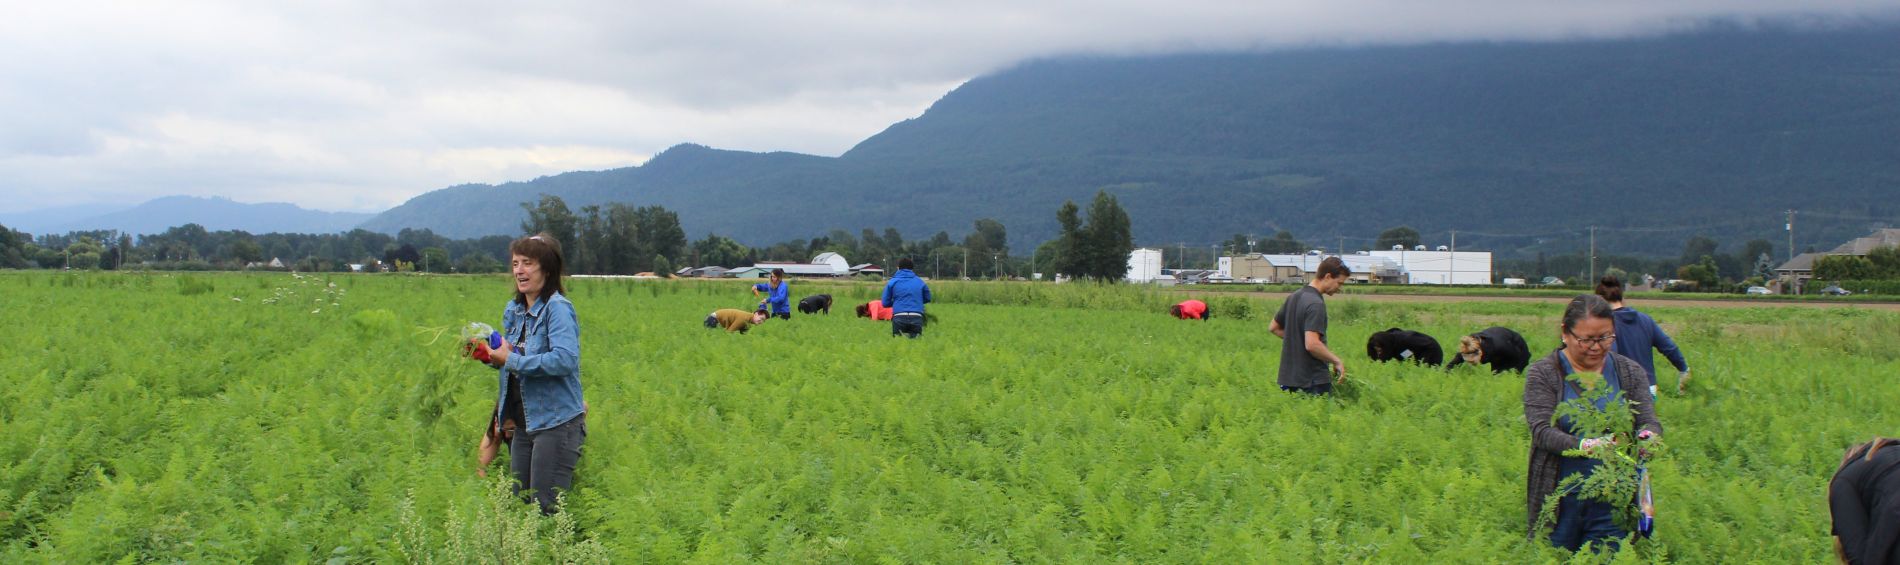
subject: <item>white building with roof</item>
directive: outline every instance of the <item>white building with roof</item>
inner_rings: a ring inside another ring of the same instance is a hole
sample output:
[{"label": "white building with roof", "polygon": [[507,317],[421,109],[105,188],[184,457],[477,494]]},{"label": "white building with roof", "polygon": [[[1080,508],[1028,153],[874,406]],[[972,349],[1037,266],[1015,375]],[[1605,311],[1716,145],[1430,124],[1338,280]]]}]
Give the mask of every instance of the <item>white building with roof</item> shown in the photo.
[{"label": "white building with roof", "polygon": [[1402,282],[1412,284],[1492,285],[1492,254],[1487,251],[1413,250],[1397,248],[1390,250],[1371,251],[1369,255],[1394,261],[1406,276]]},{"label": "white building with roof", "polygon": [[1134,283],[1145,283],[1154,281],[1162,276],[1162,251],[1150,248],[1137,248],[1130,252],[1128,263],[1128,270],[1125,276],[1126,281]]},{"label": "white building with roof", "polygon": [[724,271],[723,276],[738,278],[767,278],[774,269],[782,269],[788,277],[838,277],[849,276],[852,272],[850,263],[838,253],[826,252],[818,255],[809,263],[775,262],[761,262],[749,267]]}]

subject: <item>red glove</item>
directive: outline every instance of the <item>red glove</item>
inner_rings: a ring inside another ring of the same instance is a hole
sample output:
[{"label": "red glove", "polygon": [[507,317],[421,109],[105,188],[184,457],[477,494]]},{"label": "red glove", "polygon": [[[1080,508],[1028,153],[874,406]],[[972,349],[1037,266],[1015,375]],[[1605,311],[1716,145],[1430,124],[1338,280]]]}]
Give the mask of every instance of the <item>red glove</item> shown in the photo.
[{"label": "red glove", "polygon": [[465,348],[470,358],[485,363],[489,363],[490,359],[489,352],[482,340],[471,337]]}]

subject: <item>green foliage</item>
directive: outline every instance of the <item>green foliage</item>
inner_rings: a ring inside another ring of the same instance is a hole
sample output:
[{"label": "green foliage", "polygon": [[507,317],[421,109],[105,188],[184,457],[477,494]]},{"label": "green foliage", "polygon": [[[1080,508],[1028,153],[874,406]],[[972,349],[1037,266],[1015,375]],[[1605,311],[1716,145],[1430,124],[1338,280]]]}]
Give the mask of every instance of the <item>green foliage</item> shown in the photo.
[{"label": "green foliage", "polygon": [[1066,202],[1058,211],[1058,222],[1062,227],[1058,239],[1058,272],[1072,277],[1110,283],[1120,282],[1127,274],[1129,253],[1134,249],[1129,217],[1117,202],[1116,197],[1100,190],[1091,204],[1085,224],[1078,216],[1079,209],[1071,202]]},{"label": "green foliage", "polygon": [[[1525,301],[1385,302],[1329,299],[1329,308],[1360,302],[1353,320],[1335,319],[1327,340],[1348,358],[1354,398],[1308,399],[1280,393],[1273,379],[1280,344],[1265,327],[1277,300],[1244,295],[1213,296],[1214,320],[1184,323],[1164,313],[1182,295],[1136,285],[933,282],[935,320],[920,340],[891,339],[889,328],[843,312],[771,321],[740,337],[699,327],[708,310],[755,303],[744,282],[573,280],[582,333],[589,434],[563,514],[544,519],[505,491],[506,454],[480,479],[472,453],[495,400],[497,373],[410,329],[497,321],[510,292],[506,277],[243,274],[189,274],[212,290],[181,294],[182,278],[163,274],[0,272],[0,293],[31,307],[0,310],[0,324],[18,328],[0,354],[9,376],[0,405],[0,562],[427,562],[802,563],[806,562],[1375,563],[1563,562],[1572,556],[1525,540],[1522,380],[1367,362],[1355,352],[1371,333],[1399,324],[1446,340],[1492,324],[1520,329],[1535,352],[1553,349],[1558,305]],[[1688,394],[1660,402],[1672,451],[1650,469],[1666,521],[1646,558],[1684,562],[1819,562],[1828,558],[1825,484],[1844,446],[1888,431],[1879,417],[1900,401],[1887,376],[1900,372],[1900,314],[1869,308],[1683,308],[1660,302],[1643,305],[1676,337],[1698,375]],[[800,293],[830,292],[846,306],[877,291],[873,283],[797,282]]]},{"label": "green foliage", "polygon": [[1813,271],[1816,278],[1822,280],[1834,281],[1847,280],[1862,280],[1879,278],[1879,270],[1875,265],[1872,260],[1865,256],[1843,255],[1828,255],[1816,259],[1813,266]]},{"label": "green foliage", "polygon": [[1409,250],[1420,243],[1420,232],[1408,226],[1401,226],[1388,229],[1380,233],[1374,247],[1375,250],[1383,250],[1390,249],[1394,246],[1400,246]]},{"label": "green foliage", "polygon": [[[1579,398],[1560,403],[1552,415],[1552,426],[1565,417],[1572,420],[1572,433],[1581,438],[1608,439],[1587,449],[1581,447],[1564,451],[1563,456],[1595,459],[1599,464],[1592,473],[1566,476],[1544,502],[1537,525],[1541,538],[1554,523],[1560,499],[1574,492],[1579,498],[1603,502],[1614,506],[1613,519],[1624,531],[1636,532],[1640,513],[1635,503],[1642,481],[1637,468],[1663,453],[1664,445],[1659,437],[1638,439],[1635,425],[1636,407],[1616,389],[1607,385],[1605,378],[1597,372],[1575,372],[1568,376],[1566,385],[1579,391]],[[1599,402],[1605,403],[1605,409],[1596,408]]]}]

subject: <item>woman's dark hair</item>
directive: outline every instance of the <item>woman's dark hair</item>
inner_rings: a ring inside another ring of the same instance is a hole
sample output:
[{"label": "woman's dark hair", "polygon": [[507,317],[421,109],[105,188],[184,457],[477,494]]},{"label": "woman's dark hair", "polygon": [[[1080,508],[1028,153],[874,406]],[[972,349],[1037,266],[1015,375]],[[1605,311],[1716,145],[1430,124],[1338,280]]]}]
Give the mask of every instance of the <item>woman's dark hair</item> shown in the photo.
[{"label": "woman's dark hair", "polygon": [[1595,288],[1595,294],[1612,303],[1623,301],[1623,284],[1613,275],[1606,275],[1600,279]]},{"label": "woman's dark hair", "polygon": [[1612,319],[1614,311],[1608,301],[1601,297],[1593,294],[1579,295],[1571,300],[1564,311],[1562,319],[1562,327],[1567,332],[1573,330],[1578,322],[1587,318]]},{"label": "woman's dark hair", "polygon": [[[536,301],[542,301],[563,290],[561,279],[564,267],[560,243],[545,231],[537,234],[514,240],[509,246],[510,254],[526,257],[536,262],[544,276],[544,285]],[[517,291],[516,301],[526,304],[526,296]]]}]

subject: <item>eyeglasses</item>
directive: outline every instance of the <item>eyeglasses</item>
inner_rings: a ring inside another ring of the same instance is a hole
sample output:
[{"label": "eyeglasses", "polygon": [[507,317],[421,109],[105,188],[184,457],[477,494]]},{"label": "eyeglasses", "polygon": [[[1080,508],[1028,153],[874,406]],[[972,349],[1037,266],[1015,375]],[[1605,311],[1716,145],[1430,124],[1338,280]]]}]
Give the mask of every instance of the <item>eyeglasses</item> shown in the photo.
[{"label": "eyeglasses", "polygon": [[1607,347],[1609,342],[1615,339],[1615,334],[1609,334],[1592,338],[1584,338],[1572,333],[1568,334],[1581,345],[1587,348],[1603,347]]}]

